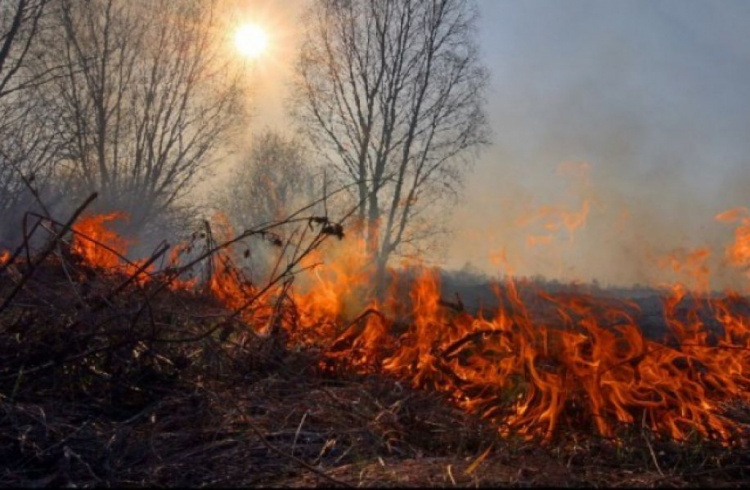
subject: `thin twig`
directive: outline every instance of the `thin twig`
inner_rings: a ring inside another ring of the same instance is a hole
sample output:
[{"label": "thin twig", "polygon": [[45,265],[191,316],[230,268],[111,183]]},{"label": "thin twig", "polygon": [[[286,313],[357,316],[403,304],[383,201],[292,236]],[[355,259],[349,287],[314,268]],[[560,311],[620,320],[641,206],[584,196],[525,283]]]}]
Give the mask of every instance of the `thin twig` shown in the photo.
[{"label": "thin twig", "polygon": [[295,433],[295,436],[293,442],[291,451],[291,455],[293,455],[299,435],[309,412],[310,411],[306,411],[303,415],[303,416],[297,429]]},{"label": "thin twig", "polygon": [[39,255],[33,265],[29,268],[16,285],[9,295],[0,306],[1,313],[11,302],[19,292],[20,292],[39,266],[53,250],[58,240],[64,236],[83,211],[97,198],[98,194],[94,192],[79,206],[68,221],[58,233],[51,240]]},{"label": "thin twig", "polygon": [[228,398],[229,402],[232,403],[245,424],[253,431],[265,447],[281,456],[294,462],[315,474],[325,479],[334,484],[349,488],[354,486],[339,480],[329,475],[325,472],[294,456],[280,449],[268,441],[258,427],[253,424],[235,400]]},{"label": "thin twig", "polygon": [[145,272],[148,267],[160,257],[170,248],[169,244],[165,244],[162,248],[158,250],[134,272],[130,276],[130,277],[123,282],[109,293],[105,299],[105,301],[109,301],[117,294],[125,288],[138,277]]}]

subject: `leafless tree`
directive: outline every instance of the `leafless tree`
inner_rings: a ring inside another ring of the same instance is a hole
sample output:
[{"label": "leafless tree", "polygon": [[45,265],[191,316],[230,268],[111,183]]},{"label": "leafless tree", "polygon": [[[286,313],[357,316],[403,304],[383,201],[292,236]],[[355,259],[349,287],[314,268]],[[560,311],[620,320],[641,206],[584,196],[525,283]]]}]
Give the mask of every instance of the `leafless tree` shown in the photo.
[{"label": "leafless tree", "polygon": [[38,42],[39,32],[47,27],[48,0],[0,0],[0,214],[4,215],[0,228],[1,240],[8,239],[7,233],[15,234],[19,227],[17,221],[23,212],[34,206],[35,195],[43,186],[54,159],[54,138],[55,126],[52,118],[45,113],[44,94],[40,89],[58,73],[53,65],[47,70],[33,70],[34,62],[41,54],[41,47]]},{"label": "leafless tree", "polygon": [[[241,159],[236,167],[230,172],[225,185],[218,186],[211,199],[214,205],[225,214],[235,230],[240,231],[259,224],[282,219],[319,198],[323,192],[323,182],[311,162],[311,152],[300,138],[292,135],[285,135],[269,130],[265,130],[252,138],[253,143],[248,158]],[[253,256],[250,261],[254,272],[262,274],[267,265],[272,265],[271,257],[275,252],[269,241],[257,240],[253,245]],[[280,227],[277,231],[284,232],[284,227]]]},{"label": "leafless tree", "polygon": [[241,160],[232,172],[226,188],[216,195],[219,208],[225,211],[236,227],[246,227],[254,224],[280,219],[315,199],[315,192],[320,190],[317,186],[317,180],[311,163],[309,151],[298,137],[286,136],[270,130],[266,130],[254,137],[250,153],[246,159]]},{"label": "leafless tree", "polygon": [[61,117],[66,166],[59,172],[68,178],[73,194],[100,191],[99,210],[119,209],[130,213],[130,231],[139,231],[183,197],[196,184],[196,177],[206,170],[241,116],[240,72],[226,55],[227,49],[221,38],[226,34],[214,12],[215,2],[194,0],[55,0],[58,28],[49,40],[52,64],[63,63],[66,76],[53,80],[53,108]]},{"label": "leafless tree", "polygon": [[292,111],[344,181],[359,182],[355,198],[361,203],[358,211],[370,251],[376,260],[381,277],[389,256],[427,236],[436,217],[429,215],[436,201],[456,194],[464,170],[489,135],[482,100],[488,74],[480,62],[475,38],[476,10],[471,0],[315,0],[305,19],[306,31],[298,61]]},{"label": "leafless tree", "polygon": [[40,78],[36,76],[30,76],[30,72],[24,72],[25,60],[32,50],[33,43],[39,30],[48,0],[0,0],[0,98],[39,82]]},{"label": "leafless tree", "polygon": [[[16,222],[22,213],[36,206],[34,193],[40,194],[44,192],[56,157],[55,146],[56,142],[54,121],[46,112],[43,98],[30,96],[19,97],[19,94],[12,94],[0,102],[0,186],[0,213],[5,217],[0,227],[6,232],[19,229]],[[10,229],[4,229],[6,224]]]}]

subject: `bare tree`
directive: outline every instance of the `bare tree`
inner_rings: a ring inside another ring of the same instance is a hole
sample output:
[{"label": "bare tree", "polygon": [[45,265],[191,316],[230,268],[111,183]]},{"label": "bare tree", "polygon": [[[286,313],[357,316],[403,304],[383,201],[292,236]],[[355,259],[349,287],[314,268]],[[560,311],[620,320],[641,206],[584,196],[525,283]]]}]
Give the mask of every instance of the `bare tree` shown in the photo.
[{"label": "bare tree", "polygon": [[38,76],[30,76],[29,72],[24,72],[25,61],[31,50],[42,20],[48,0],[0,0],[0,98],[36,83],[40,80]]},{"label": "bare tree", "polygon": [[[240,231],[262,223],[280,220],[314,201],[322,195],[322,182],[311,162],[311,153],[300,138],[292,135],[285,135],[266,129],[254,137],[250,153],[228,174],[226,185],[220,186],[213,194],[211,200],[218,209],[225,214],[234,229]],[[263,275],[273,266],[273,256],[278,252],[268,240],[259,239],[254,241],[249,265],[253,273]],[[282,233],[291,231],[282,226],[275,231]]]},{"label": "bare tree", "polygon": [[54,108],[61,115],[66,164],[64,172],[70,179],[71,188],[81,192],[100,191],[100,208],[129,211],[131,231],[139,231],[183,197],[209,165],[241,116],[239,72],[224,55],[226,48],[220,38],[225,32],[214,13],[214,2],[194,0],[56,0],[59,28],[49,42],[54,42],[52,62],[65,65],[65,76],[54,80]]},{"label": "bare tree", "polygon": [[11,95],[0,101],[0,185],[0,212],[4,218],[0,228],[6,225],[11,229],[3,229],[4,232],[18,232],[17,222],[10,222],[36,205],[33,193],[40,194],[45,190],[56,156],[55,146],[56,144],[54,119],[50,118],[42,97],[34,97],[33,93],[23,97],[19,93]]},{"label": "bare tree", "polygon": [[358,213],[381,278],[388,258],[408,245],[415,245],[429,233],[431,219],[425,219],[440,198],[455,195],[466,165],[476,154],[475,149],[486,141],[488,132],[482,99],[488,73],[480,63],[474,37],[476,12],[471,0],[316,0],[308,12],[305,24],[307,28],[298,62],[293,112],[343,180],[358,183],[356,198],[360,204]]},{"label": "bare tree", "polygon": [[315,199],[315,192],[320,190],[310,159],[310,153],[301,140],[293,136],[286,136],[272,131],[266,130],[253,138],[253,145],[247,158],[240,161],[229,177],[227,186],[215,195],[219,208],[227,213],[230,219],[236,227],[243,228],[259,223],[280,219]]},{"label": "bare tree", "polygon": [[42,188],[54,160],[54,119],[45,113],[44,93],[39,89],[56,75],[55,67],[39,71],[32,68],[41,53],[38,37],[47,24],[45,18],[48,11],[49,0],[0,0],[0,213],[4,217],[0,226],[1,240],[7,239],[20,229],[17,222],[23,212],[35,206],[34,195]]}]

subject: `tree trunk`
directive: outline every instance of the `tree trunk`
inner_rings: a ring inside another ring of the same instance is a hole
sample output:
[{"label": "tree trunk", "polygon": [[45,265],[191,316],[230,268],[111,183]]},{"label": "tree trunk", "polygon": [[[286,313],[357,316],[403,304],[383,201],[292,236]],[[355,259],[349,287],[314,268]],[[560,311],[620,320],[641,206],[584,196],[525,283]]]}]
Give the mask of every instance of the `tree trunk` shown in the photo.
[{"label": "tree trunk", "polygon": [[375,259],[375,267],[373,281],[374,286],[375,284],[374,293],[374,297],[380,304],[385,300],[388,287],[387,266],[388,256],[381,253]]}]

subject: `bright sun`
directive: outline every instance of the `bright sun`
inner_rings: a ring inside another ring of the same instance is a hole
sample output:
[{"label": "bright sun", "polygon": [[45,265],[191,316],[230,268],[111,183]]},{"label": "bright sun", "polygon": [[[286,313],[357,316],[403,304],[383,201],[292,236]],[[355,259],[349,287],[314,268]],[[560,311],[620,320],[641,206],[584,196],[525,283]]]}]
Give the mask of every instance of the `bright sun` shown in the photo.
[{"label": "bright sun", "polygon": [[247,24],[242,26],[236,31],[235,38],[235,44],[240,53],[249,58],[253,59],[257,58],[267,49],[268,43],[268,37],[265,31],[257,25]]}]

